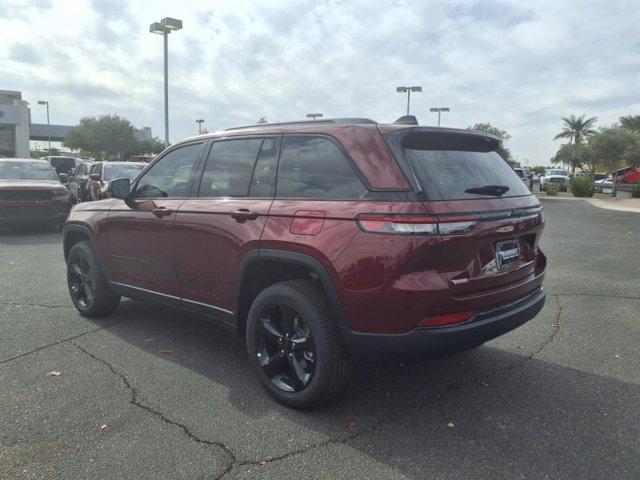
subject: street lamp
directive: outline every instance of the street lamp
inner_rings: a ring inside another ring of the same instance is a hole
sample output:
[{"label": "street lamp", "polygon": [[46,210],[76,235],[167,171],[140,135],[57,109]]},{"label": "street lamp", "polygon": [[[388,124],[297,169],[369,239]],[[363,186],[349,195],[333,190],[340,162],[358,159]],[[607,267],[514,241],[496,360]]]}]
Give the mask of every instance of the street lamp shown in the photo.
[{"label": "street lamp", "polygon": [[48,129],[48,149],[50,152],[51,148],[51,132],[50,127],[49,106],[49,102],[47,101],[43,101],[39,100],[37,105],[46,105],[47,123]]},{"label": "street lamp", "polygon": [[198,123],[198,131],[200,135],[202,132],[202,122],[203,124],[205,120],[203,119],[198,119],[197,118],[196,123]]},{"label": "street lamp", "polygon": [[411,92],[422,92],[422,87],[420,86],[411,86],[409,87],[397,87],[397,92],[400,93],[407,93],[407,115],[409,115],[410,107],[410,100]]},{"label": "street lamp", "polygon": [[174,18],[166,17],[159,22],[155,22],[150,25],[149,30],[151,33],[163,35],[164,39],[164,100],[165,134],[165,148],[169,147],[169,132],[168,109],[168,35],[173,31],[182,29],[182,21]]},{"label": "street lamp", "polygon": [[308,113],[307,115],[306,113],[306,118],[311,118],[315,120],[317,118],[323,118],[323,114],[321,113]]},{"label": "street lamp", "polygon": [[443,112],[450,112],[450,108],[448,107],[431,107],[430,110],[430,112],[437,112],[438,114],[438,124],[436,125],[440,126],[441,114]]}]

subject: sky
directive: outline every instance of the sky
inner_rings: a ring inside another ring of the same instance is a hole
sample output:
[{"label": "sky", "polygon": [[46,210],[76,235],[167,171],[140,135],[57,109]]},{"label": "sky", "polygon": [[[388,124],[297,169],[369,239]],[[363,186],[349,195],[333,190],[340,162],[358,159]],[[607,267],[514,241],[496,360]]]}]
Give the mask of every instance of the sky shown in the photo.
[{"label": "sky", "polygon": [[0,89],[21,91],[30,104],[33,123],[46,123],[46,114],[36,100],[49,100],[52,124],[76,124],[82,117],[116,114],[128,119],[137,127],[150,126],[154,135],[163,138],[163,37],[149,33],[149,24],[168,16],[183,20],[184,28],[169,35],[169,86],[170,138],[173,142],[197,133],[196,119],[203,118],[209,131],[254,123],[263,115],[271,122],[304,119],[306,113],[322,112],[326,117],[368,117],[385,124],[393,121],[406,112],[406,96],[396,92],[396,86],[421,85],[424,92],[412,95],[411,111],[423,125],[435,125],[438,116],[428,111],[433,106],[448,106],[452,112],[443,114],[442,126],[465,128],[483,121],[508,131],[512,138],[506,143],[518,161],[532,165],[547,164],[560,144],[552,138],[561,128],[561,117],[573,114],[598,117],[598,126],[612,125],[621,115],[640,114],[640,0],[464,1],[389,0],[337,1],[330,0],[136,1],[108,0],[67,1],[41,0],[0,0]]}]

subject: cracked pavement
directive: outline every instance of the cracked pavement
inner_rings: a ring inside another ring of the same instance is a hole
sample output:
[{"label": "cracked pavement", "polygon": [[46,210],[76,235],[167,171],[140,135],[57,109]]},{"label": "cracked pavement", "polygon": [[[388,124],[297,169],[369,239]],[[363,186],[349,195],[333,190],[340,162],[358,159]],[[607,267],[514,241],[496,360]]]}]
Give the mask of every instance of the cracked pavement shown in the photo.
[{"label": "cracked pavement", "polygon": [[66,478],[123,478],[246,479],[261,478],[437,479],[520,478],[529,479],[640,478],[640,257],[640,214],[602,210],[583,202],[545,201],[547,227],[541,244],[550,261],[545,285],[549,294],[544,310],[528,324],[477,349],[450,357],[416,364],[358,365],[357,375],[344,396],[332,404],[307,412],[293,411],[273,402],[262,390],[248,367],[242,341],[227,331],[202,320],[137,302],[124,301],[116,312],[105,319],[82,319],[71,305],[66,288],[60,234],[54,230],[0,231],[0,479]]}]

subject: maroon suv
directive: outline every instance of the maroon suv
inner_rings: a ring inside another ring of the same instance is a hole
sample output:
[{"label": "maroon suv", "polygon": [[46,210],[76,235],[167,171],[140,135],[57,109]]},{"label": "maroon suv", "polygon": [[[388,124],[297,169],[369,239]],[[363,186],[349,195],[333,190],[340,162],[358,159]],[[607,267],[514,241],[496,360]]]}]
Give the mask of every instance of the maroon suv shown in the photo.
[{"label": "maroon suv", "polygon": [[515,328],[534,317],[546,301],[542,283],[547,261],[538,246],[544,223],[540,204],[510,167],[496,152],[500,144],[495,137],[474,131],[401,125],[382,125],[366,119],[342,119],[237,128],[187,139],[163,152],[132,184],[126,178],[110,181],[111,198],[74,207],[64,229],[64,251],[72,300],[82,315],[103,316],[116,308],[121,296],[150,300],[215,319],[245,336],[250,362],[265,388],[280,402],[296,407],[310,407],[335,396],[347,383],[354,357],[375,360],[431,357],[472,348]]},{"label": "maroon suv", "polygon": [[61,181],[65,179],[66,174],[61,174],[60,180],[55,171],[46,161],[16,158],[0,158],[0,225],[22,223],[34,223],[41,224],[52,223],[60,225],[65,221],[72,202],[70,192],[66,186],[62,185]]}]

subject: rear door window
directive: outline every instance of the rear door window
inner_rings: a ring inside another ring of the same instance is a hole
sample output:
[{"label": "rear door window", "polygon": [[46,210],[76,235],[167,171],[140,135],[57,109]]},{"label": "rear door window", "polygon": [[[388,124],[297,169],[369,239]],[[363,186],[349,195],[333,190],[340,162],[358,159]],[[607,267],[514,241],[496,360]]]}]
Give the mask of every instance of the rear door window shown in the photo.
[{"label": "rear door window", "polygon": [[275,183],[277,166],[278,138],[265,138],[262,144],[258,158],[253,173],[249,195],[252,197],[273,197],[275,189]]},{"label": "rear door window", "polygon": [[230,140],[215,142],[212,147],[204,170],[198,196],[203,197],[244,197],[248,195],[253,172],[263,140],[262,138]]},{"label": "rear door window", "polygon": [[478,188],[490,186],[503,186],[509,188],[501,197],[508,197],[530,195],[531,193],[509,164],[493,150],[484,151],[481,142],[469,141],[465,135],[454,135],[444,140],[432,134],[410,134],[403,141],[403,152],[418,180],[426,197],[430,200],[459,200],[481,198],[490,198],[495,195],[477,193]]},{"label": "rear door window", "polygon": [[278,169],[277,189],[276,194],[278,198],[305,198],[334,200],[347,199],[359,199],[367,195],[367,190],[343,153],[333,142],[326,138],[318,137],[291,136],[284,138],[283,147]]}]

